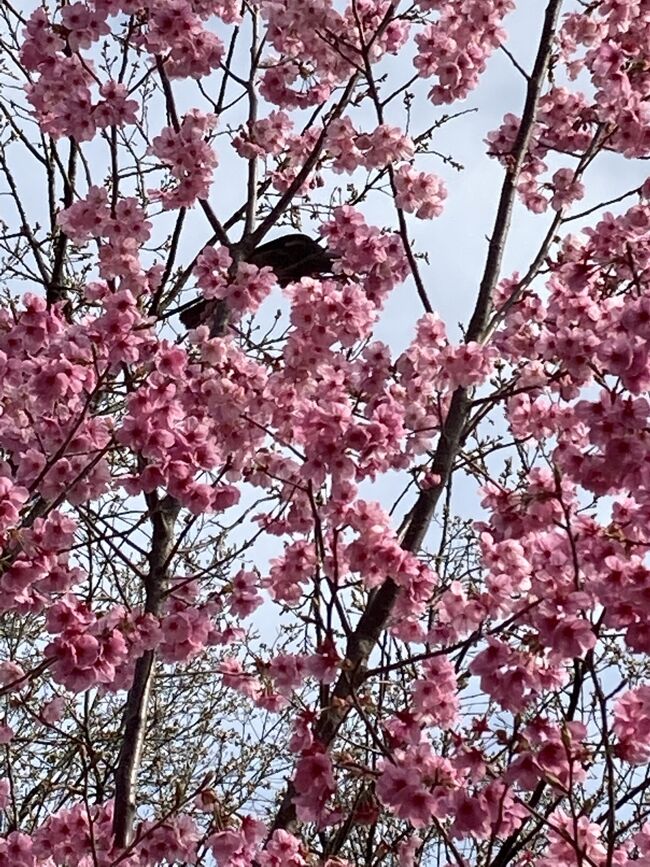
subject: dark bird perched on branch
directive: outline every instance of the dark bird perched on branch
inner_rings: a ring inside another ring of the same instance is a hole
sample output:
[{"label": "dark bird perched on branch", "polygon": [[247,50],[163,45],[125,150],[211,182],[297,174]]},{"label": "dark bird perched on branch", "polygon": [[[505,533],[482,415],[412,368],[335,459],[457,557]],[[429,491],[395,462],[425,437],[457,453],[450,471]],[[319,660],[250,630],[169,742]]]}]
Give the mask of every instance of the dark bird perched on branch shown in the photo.
[{"label": "dark bird perched on branch", "polygon": [[[249,263],[261,268],[267,266],[272,268],[280,285],[284,287],[289,283],[306,276],[312,277],[331,272],[334,260],[334,256],[324,249],[313,239],[301,233],[291,233],[272,240],[254,249],[244,260]],[[186,308],[180,315],[180,319],[184,326],[189,329],[198,327],[202,323],[209,324],[211,320],[217,319],[221,320],[216,330],[217,334],[225,321],[225,303],[216,301],[211,301],[201,298]]]}]

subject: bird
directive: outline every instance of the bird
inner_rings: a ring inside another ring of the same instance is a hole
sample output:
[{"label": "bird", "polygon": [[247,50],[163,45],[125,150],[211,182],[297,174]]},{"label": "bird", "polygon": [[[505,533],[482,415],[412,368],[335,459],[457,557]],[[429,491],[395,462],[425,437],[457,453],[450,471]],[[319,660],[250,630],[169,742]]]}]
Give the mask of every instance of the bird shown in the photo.
[{"label": "bird", "polygon": [[[312,277],[331,273],[335,257],[332,253],[322,247],[313,239],[303,233],[291,233],[279,237],[255,248],[244,258],[245,262],[260,267],[271,267],[275,273],[279,285],[283,287],[306,276]],[[226,305],[222,302],[209,301],[200,297],[180,314],[180,320],[187,329],[195,328],[209,320],[213,320],[213,331],[219,333],[224,326],[227,314]],[[214,323],[215,319],[219,320],[218,324]]]}]

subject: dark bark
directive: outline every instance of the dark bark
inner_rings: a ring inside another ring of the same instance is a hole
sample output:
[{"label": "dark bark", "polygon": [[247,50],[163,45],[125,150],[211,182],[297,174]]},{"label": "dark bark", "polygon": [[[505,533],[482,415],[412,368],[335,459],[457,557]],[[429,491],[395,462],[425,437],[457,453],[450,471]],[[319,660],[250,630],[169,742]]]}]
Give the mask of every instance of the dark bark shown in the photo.
[{"label": "dark bark", "polygon": [[[116,847],[123,848],[130,843],[136,811],[137,781],[145,738],[149,700],[152,687],[155,659],[154,650],[145,652],[136,662],[133,682],[128,694],[123,717],[124,733],[115,775],[115,800],[113,826]],[[177,501],[168,495],[161,500],[154,494],[149,494],[147,499],[152,527],[152,540],[149,555],[149,570],[145,585],[145,611],[156,616],[160,614],[167,582],[169,561],[173,546],[174,528],[180,507]]]}]

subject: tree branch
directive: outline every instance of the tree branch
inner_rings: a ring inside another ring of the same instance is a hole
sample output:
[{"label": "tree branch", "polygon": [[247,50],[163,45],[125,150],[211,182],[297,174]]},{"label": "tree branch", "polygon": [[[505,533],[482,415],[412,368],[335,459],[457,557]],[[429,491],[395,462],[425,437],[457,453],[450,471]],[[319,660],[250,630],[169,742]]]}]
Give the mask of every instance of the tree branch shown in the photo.
[{"label": "tree branch", "polygon": [[[146,729],[148,705],[152,687],[155,654],[153,650],[148,650],[136,662],[133,682],[128,694],[123,717],[124,734],[115,774],[115,800],[113,826],[116,847],[123,848],[130,843],[136,811],[136,799],[137,783]],[[174,527],[180,508],[178,502],[168,495],[159,501],[157,494],[153,493],[146,496],[152,527],[152,542],[149,557],[149,570],[145,585],[145,611],[156,616],[160,613],[168,576],[169,556],[173,546]]]}]

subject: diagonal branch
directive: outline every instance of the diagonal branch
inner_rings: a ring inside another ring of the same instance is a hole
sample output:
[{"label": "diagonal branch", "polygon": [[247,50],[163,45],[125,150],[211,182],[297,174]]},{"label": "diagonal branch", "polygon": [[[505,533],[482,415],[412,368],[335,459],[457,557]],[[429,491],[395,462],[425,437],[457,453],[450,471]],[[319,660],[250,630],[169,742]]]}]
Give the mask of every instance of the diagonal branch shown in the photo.
[{"label": "diagonal branch", "polygon": [[[56,241],[54,247],[54,262],[50,279],[46,287],[46,294],[48,305],[50,306],[67,297],[63,283],[63,275],[68,241],[68,237],[61,228],[57,227]],[[68,208],[72,205],[73,199],[77,165],[77,145],[74,139],[69,138],[69,153],[67,173],[62,176],[64,190],[63,195],[63,207]]]},{"label": "diagonal branch", "polygon": [[[115,775],[115,800],[113,826],[116,847],[123,848],[130,843],[136,811],[137,780],[145,737],[149,699],[152,687],[155,651],[149,649],[136,662],[133,682],[128,694],[123,718],[124,724],[124,733]],[[145,584],[145,611],[157,616],[161,610],[167,580],[170,556],[173,546],[174,527],[180,506],[174,498],[166,496],[161,500],[153,493],[146,496],[152,525],[152,542],[149,554],[149,569]]]}]

